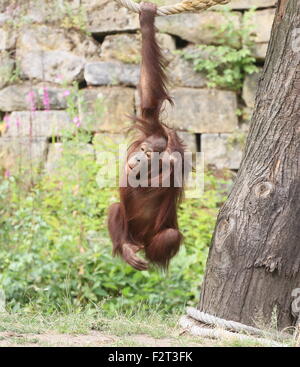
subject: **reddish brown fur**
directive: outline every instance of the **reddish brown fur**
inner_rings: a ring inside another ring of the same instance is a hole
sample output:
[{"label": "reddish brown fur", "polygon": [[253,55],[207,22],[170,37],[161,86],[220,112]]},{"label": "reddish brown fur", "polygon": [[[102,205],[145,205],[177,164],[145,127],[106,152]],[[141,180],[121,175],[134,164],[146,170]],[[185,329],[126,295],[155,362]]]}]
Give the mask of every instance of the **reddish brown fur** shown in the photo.
[{"label": "reddish brown fur", "polygon": [[[178,229],[176,209],[182,197],[183,187],[120,187],[120,203],[113,204],[110,209],[108,225],[113,244],[113,254],[121,256],[125,261],[138,270],[147,270],[148,263],[136,255],[139,250],[144,249],[147,260],[164,268],[168,266],[170,260],[178,251],[182,240],[182,236]],[[128,151],[127,166],[131,155],[140,150],[142,145],[146,142],[152,151],[165,151],[169,153],[178,152],[183,156],[184,152],[184,146],[175,131],[169,128],[160,121],[160,114],[163,102],[167,100],[172,103],[165,86],[166,78],[164,71],[165,63],[155,37],[155,30],[154,21],[156,13],[156,5],[149,3],[142,3],[140,18],[142,37],[142,59],[140,85],[141,107],[141,116],[135,119],[134,129],[138,131],[140,136],[131,146]],[[174,165],[171,165],[171,183],[174,178]],[[123,180],[127,180],[126,173]]]}]

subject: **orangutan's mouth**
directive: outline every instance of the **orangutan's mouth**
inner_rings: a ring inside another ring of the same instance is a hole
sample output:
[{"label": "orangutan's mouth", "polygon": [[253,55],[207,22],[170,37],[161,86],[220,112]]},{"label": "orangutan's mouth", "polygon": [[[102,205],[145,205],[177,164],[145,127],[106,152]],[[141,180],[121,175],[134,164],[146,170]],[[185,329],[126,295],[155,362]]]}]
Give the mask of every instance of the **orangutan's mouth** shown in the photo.
[{"label": "orangutan's mouth", "polygon": [[136,166],[132,167],[127,163],[126,165],[126,169],[127,175],[131,174],[135,176],[134,177],[137,179],[140,179],[140,171],[137,171],[135,174],[133,171],[135,167],[136,169]]}]

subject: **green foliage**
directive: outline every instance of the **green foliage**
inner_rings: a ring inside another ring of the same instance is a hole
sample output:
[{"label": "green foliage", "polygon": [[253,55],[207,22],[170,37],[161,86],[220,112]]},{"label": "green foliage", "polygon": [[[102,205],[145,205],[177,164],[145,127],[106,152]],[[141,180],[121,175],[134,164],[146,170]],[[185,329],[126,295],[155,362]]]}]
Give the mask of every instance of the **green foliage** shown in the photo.
[{"label": "green foliage", "polygon": [[11,27],[16,30],[20,30],[24,27],[29,26],[35,23],[35,19],[31,16],[31,12],[42,6],[41,14],[43,17],[45,23],[55,23],[65,28],[75,28],[89,35],[91,34],[87,30],[88,21],[86,9],[84,5],[76,4],[66,0],[33,0],[20,2],[18,0],[14,7],[12,3],[10,9],[10,14],[13,17],[4,21],[4,27]]},{"label": "green foliage", "polygon": [[10,84],[15,84],[21,81],[21,69],[19,64],[16,60],[15,67],[12,72],[8,82]]},{"label": "green foliage", "polygon": [[241,131],[236,131],[228,138],[227,145],[229,149],[230,150],[237,146],[242,147],[244,147],[246,143],[246,138],[247,136],[245,132]]},{"label": "green foliage", "polygon": [[67,140],[62,143],[62,158],[55,172],[44,175],[30,192],[22,191],[15,176],[2,180],[0,186],[0,285],[5,291],[8,306],[15,311],[21,308],[48,311],[61,310],[65,311],[105,301],[102,307],[108,311],[123,310],[138,304],[146,309],[159,305],[161,309],[168,311],[174,310],[186,303],[195,302],[199,295],[199,286],[201,282],[218,206],[224,199],[218,192],[216,178],[207,176],[208,187],[202,200],[185,200],[179,212],[179,219],[181,228],[185,237],[185,245],[178,256],[174,259],[168,272],[163,273],[154,268],[144,272],[138,272],[111,256],[111,244],[107,233],[106,224],[107,206],[118,200],[116,189],[98,187],[96,179],[100,166],[86,147],[90,138],[88,134],[79,133],[71,140]]},{"label": "green foliage", "polygon": [[228,20],[221,28],[217,30],[215,35],[218,45],[198,45],[196,50],[190,51],[182,51],[181,54],[185,59],[191,61],[195,71],[204,73],[208,80],[207,87],[218,87],[235,90],[241,89],[244,79],[247,74],[251,74],[259,70],[255,64],[255,59],[252,55],[251,48],[253,46],[252,31],[252,27],[249,22],[255,10],[251,10],[245,14],[243,23],[241,27],[237,29],[233,21],[229,19],[230,12],[226,10],[225,15]]},{"label": "green foliage", "polygon": [[[19,62],[15,61],[13,65],[10,65],[6,63],[0,64],[0,79],[2,82],[5,81],[4,85],[9,84],[14,84],[18,83],[21,79],[20,80],[21,71],[20,67]],[[11,57],[11,52],[3,51],[1,56]]]},{"label": "green foliage", "polygon": [[83,6],[79,6],[78,8],[73,9],[70,4],[69,4],[65,2],[61,5],[61,14],[63,14],[64,15],[61,22],[62,27],[67,28],[75,28],[80,30],[86,33],[86,34],[90,34],[87,30],[87,24],[88,24],[86,11],[84,7]]},{"label": "green foliage", "polygon": [[[194,303],[199,296],[199,286],[201,282],[217,211],[224,198],[223,188],[224,182],[207,173],[206,179],[206,191],[201,199],[191,199],[184,201],[179,211],[180,227],[185,237],[184,245],[179,254],[172,262],[169,270],[166,274],[154,268],[139,273],[118,259],[111,257],[111,244],[107,231],[107,209],[111,203],[119,201],[116,187],[98,187],[103,170],[108,165],[103,160],[103,152],[117,153],[116,146],[106,138],[94,139],[86,127],[103,113],[103,106],[96,109],[96,116],[87,116],[87,121],[80,121],[78,107],[84,109],[82,95],[76,84],[65,91],[68,106],[67,110],[72,122],[69,130],[62,131],[62,141],[55,146],[60,158],[55,164],[55,169],[42,175],[34,186],[24,188],[22,174],[1,178],[0,185],[0,286],[5,292],[7,306],[16,312],[21,309],[47,312],[79,310],[84,307],[97,305],[109,312],[124,311],[137,306],[144,311],[156,307],[164,311],[176,311],[187,303]],[[112,161],[108,161],[109,169],[111,174]]]},{"label": "green foliage", "polygon": [[45,176],[29,194],[20,193],[16,179],[12,177],[1,182],[0,189],[0,249],[0,283],[6,294],[8,305],[15,311],[25,306],[30,309],[40,309],[44,311],[65,310],[97,302],[107,299],[103,306],[110,311],[117,309],[125,309],[129,306],[141,304],[148,308],[160,304],[162,309],[170,311],[196,299],[199,294],[198,286],[201,281],[215,219],[218,198],[215,189],[208,190],[202,200],[187,200],[181,207],[179,217],[182,230],[185,236],[185,246],[174,260],[168,273],[164,274],[154,269],[144,272],[137,272],[117,259],[111,258],[111,247],[106,228],[106,214],[108,205],[117,200],[116,191],[109,189],[98,189],[95,178],[99,167],[89,156],[77,156],[70,142],[64,154],[72,157],[62,169],[65,173],[64,178],[59,175]]}]

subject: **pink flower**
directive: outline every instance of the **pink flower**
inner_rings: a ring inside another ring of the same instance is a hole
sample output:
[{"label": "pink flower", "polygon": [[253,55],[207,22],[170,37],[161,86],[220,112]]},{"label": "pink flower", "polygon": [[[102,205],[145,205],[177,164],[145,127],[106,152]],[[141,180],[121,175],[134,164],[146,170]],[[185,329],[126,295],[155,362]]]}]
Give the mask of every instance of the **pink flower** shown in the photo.
[{"label": "pink flower", "polygon": [[9,128],[10,124],[10,120],[9,122],[10,116],[7,114],[6,114],[3,119],[3,120],[5,124],[5,128]]},{"label": "pink flower", "polygon": [[81,125],[81,122],[78,116],[77,116],[73,118],[73,123],[78,127],[82,126]]},{"label": "pink flower", "polygon": [[46,111],[49,111],[50,109],[50,102],[49,95],[47,87],[44,87],[43,90],[43,104]]},{"label": "pink flower", "polygon": [[30,99],[34,98],[34,91],[32,90],[31,89],[28,93],[28,98]]},{"label": "pink flower", "polygon": [[66,97],[70,95],[72,93],[68,90],[66,90],[63,92],[63,96]]},{"label": "pink flower", "polygon": [[11,175],[10,170],[8,169],[6,170],[5,171],[4,176],[5,178],[9,178]]},{"label": "pink flower", "polygon": [[30,104],[30,108],[32,112],[36,111],[35,95],[34,91],[33,90],[29,91],[29,92],[27,96],[27,99]]}]

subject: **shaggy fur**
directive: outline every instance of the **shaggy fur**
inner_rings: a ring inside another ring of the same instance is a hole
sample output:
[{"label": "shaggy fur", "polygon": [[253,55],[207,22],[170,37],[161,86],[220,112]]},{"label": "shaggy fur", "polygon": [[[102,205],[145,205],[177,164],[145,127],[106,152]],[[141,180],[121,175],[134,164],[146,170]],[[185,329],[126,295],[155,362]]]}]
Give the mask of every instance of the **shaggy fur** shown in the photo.
[{"label": "shaggy fur", "polygon": [[[113,244],[113,254],[121,256],[125,261],[138,270],[146,270],[149,264],[135,254],[140,250],[145,250],[146,260],[163,268],[168,267],[169,261],[178,251],[182,240],[182,236],[178,229],[177,216],[176,212],[183,193],[183,187],[175,187],[174,180],[174,162],[171,162],[170,179],[172,187],[153,187],[154,179],[161,185],[163,180],[161,175],[155,178],[148,176],[149,187],[120,187],[120,203],[114,204],[110,207],[108,225]],[[166,76],[164,71],[166,64],[155,38],[155,25],[156,5],[149,3],[143,3],[141,8],[140,21],[142,37],[142,54],[141,73],[139,89],[141,104],[141,115],[133,118],[135,122],[133,129],[140,134],[128,150],[127,165],[129,157],[139,151],[143,143],[150,145],[153,151],[173,153],[178,152],[183,158],[184,152],[184,145],[174,130],[170,129],[160,121],[160,117],[162,106],[165,101],[172,102],[166,88]],[[124,174],[123,180],[127,183],[128,174]]]}]

